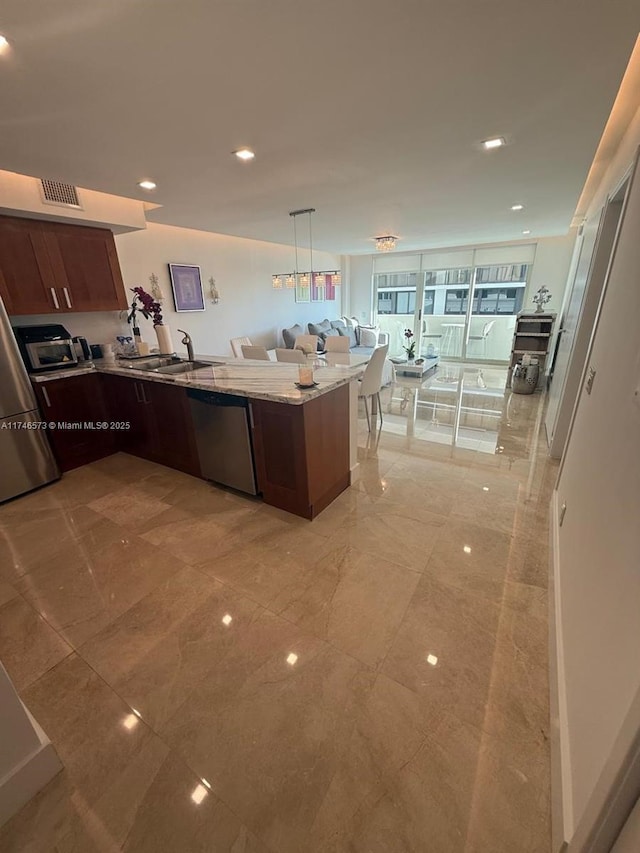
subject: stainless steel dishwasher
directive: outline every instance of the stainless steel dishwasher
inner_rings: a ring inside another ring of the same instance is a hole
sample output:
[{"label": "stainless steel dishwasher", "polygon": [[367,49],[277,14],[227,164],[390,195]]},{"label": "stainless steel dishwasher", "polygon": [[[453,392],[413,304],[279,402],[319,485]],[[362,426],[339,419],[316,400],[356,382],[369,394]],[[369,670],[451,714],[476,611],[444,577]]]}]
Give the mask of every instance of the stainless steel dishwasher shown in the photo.
[{"label": "stainless steel dishwasher", "polygon": [[190,403],[202,476],[207,479],[253,495],[257,494],[256,481],[251,439],[249,402],[245,397],[188,388],[187,393]]}]

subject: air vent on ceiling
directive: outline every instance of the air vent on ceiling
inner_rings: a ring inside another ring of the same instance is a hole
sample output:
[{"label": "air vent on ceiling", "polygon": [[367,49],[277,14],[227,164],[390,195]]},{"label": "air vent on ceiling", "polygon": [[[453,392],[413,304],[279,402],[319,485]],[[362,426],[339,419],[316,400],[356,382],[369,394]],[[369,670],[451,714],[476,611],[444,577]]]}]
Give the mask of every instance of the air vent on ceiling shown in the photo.
[{"label": "air vent on ceiling", "polygon": [[79,209],[82,209],[78,196],[77,190],[75,186],[62,182],[45,179],[41,179],[41,192],[44,203],[52,204]]}]

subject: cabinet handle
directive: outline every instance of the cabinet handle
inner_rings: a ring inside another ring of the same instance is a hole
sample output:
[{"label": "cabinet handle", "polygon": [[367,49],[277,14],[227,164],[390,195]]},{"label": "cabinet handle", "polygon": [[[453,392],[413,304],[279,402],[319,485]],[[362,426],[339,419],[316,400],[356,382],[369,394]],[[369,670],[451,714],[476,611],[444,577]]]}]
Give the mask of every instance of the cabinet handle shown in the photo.
[{"label": "cabinet handle", "polygon": [[68,308],[72,308],[72,304],[69,295],[67,288],[68,287],[63,287],[63,291],[65,296],[66,303]]},{"label": "cabinet handle", "polygon": [[52,300],[55,308],[57,311],[60,308],[55,288],[51,287],[50,290],[52,296]]},{"label": "cabinet handle", "polygon": [[142,402],[140,395],[140,389],[139,384],[138,382],[134,382],[134,386],[137,402],[140,403]]},{"label": "cabinet handle", "polygon": [[252,430],[255,428],[254,423],[253,411],[251,402],[248,405],[248,409],[250,425]]},{"label": "cabinet handle", "polygon": [[46,404],[50,409],[51,404],[50,400],[46,387],[42,386],[42,394]]},{"label": "cabinet handle", "polygon": [[142,398],[141,402],[146,405],[149,401],[146,396],[146,390],[143,383],[140,383],[141,394]]}]

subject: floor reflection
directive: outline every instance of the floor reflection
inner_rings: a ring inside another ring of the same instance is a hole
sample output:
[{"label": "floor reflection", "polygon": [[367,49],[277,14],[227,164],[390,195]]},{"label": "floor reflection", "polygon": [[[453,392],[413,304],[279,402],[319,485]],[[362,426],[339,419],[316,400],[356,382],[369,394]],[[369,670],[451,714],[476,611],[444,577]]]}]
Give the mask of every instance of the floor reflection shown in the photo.
[{"label": "floor reflection", "polygon": [[398,375],[394,384],[384,391],[384,417],[383,432],[403,436],[418,442],[426,442],[488,454],[503,454],[512,461],[529,457],[532,451],[533,437],[537,434],[544,395],[525,396],[515,394],[506,386],[507,368],[483,365],[443,363],[422,381]]}]

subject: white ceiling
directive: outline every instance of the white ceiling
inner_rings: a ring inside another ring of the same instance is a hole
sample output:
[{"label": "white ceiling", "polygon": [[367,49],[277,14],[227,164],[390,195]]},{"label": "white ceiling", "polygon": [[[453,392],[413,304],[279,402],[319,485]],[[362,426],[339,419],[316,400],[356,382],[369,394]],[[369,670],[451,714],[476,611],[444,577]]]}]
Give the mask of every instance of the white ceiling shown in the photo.
[{"label": "white ceiling", "polygon": [[[13,47],[0,61],[0,169],[64,180],[87,188],[161,203],[148,220],[289,244],[293,242],[289,210],[314,206],[314,247],[340,253],[370,253],[375,234],[398,234],[400,250],[521,238],[526,227],[537,237],[566,232],[640,26],[638,0],[384,0],[23,0],[2,0],[0,28]],[[478,140],[504,134],[513,142],[508,148],[488,153],[477,150]],[[243,165],[229,153],[245,143],[256,150],[256,161]],[[148,176],[159,184],[151,196],[137,189],[135,182]],[[527,205],[519,214],[508,210],[515,201]]]}]

